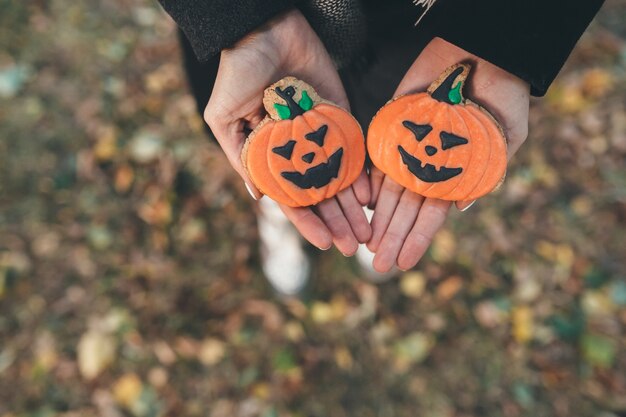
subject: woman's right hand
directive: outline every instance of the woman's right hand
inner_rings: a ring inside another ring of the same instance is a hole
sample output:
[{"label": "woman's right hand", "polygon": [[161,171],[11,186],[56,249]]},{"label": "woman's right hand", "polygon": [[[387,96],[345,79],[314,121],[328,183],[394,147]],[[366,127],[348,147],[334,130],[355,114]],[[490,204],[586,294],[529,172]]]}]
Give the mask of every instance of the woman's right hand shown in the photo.
[{"label": "woman's right hand", "polygon": [[[265,116],[262,100],[265,88],[284,77],[290,75],[303,80],[314,87],[320,96],[348,110],[349,104],[339,76],[324,46],[306,20],[299,11],[295,10],[279,16],[262,28],[246,36],[233,47],[222,52],[217,76],[211,97],[204,112],[204,117],[231,164],[242,178],[256,199],[263,196],[253,185],[245,171],[241,159],[241,152],[248,132],[256,127]],[[281,206],[282,211],[308,241],[320,249],[328,249],[334,244],[344,255],[349,256],[355,254],[359,243],[366,243],[371,237],[371,228],[361,207],[370,202],[370,191],[368,179],[364,170],[355,183],[332,198],[326,200],[311,208],[295,208]]]}]

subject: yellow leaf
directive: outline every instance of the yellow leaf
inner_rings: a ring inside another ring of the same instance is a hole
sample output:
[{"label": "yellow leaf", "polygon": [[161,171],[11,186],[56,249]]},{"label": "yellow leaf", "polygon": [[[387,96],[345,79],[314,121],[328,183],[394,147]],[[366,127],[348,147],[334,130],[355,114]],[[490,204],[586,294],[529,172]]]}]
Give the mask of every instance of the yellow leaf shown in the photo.
[{"label": "yellow leaf", "polygon": [[570,269],[573,264],[575,259],[575,255],[573,249],[569,245],[565,244],[560,244],[555,246],[555,259],[558,265],[559,266],[565,269]]},{"label": "yellow leaf", "polygon": [[592,69],[586,72],[582,80],[582,90],[585,95],[592,98],[598,98],[606,95],[613,86],[614,82],[612,74],[604,69],[596,68],[597,69]]},{"label": "yellow leaf", "polygon": [[146,88],[149,92],[158,94],[177,87],[180,82],[178,67],[170,63],[166,63],[154,71],[148,74],[145,79],[145,84]]},{"label": "yellow leaf", "polygon": [[527,343],[532,339],[533,333],[533,319],[532,310],[527,306],[518,306],[513,309],[512,314],[513,336],[518,343]]},{"label": "yellow leaf", "polygon": [[547,260],[554,261],[556,257],[556,250],[555,245],[545,240],[541,240],[536,243],[535,248],[535,252]]},{"label": "yellow leaf", "polygon": [[424,274],[420,272],[408,272],[403,274],[400,282],[400,287],[401,291],[405,296],[413,298],[419,298],[423,293],[426,286],[426,280]]},{"label": "yellow leaf", "polygon": [[99,137],[94,148],[94,156],[97,161],[103,162],[110,161],[116,155],[117,151],[117,133],[115,128],[111,126],[107,126],[102,129]]},{"label": "yellow leaf", "polygon": [[201,363],[208,366],[216,364],[221,361],[224,356],[225,352],[225,344],[223,341],[213,338],[208,338],[202,342],[198,353],[198,357]]},{"label": "yellow leaf", "polygon": [[129,408],[136,402],[141,394],[143,387],[143,383],[137,375],[133,373],[128,373],[119,378],[115,383],[112,390],[116,402],[124,407]]},{"label": "yellow leaf", "polygon": [[576,214],[580,216],[587,216],[592,212],[593,208],[593,204],[590,198],[586,196],[579,196],[572,201],[571,207]]},{"label": "yellow leaf", "polygon": [[206,226],[204,222],[200,219],[192,218],[182,224],[178,236],[183,244],[191,244],[200,242],[206,238]]},{"label": "yellow leaf", "polygon": [[256,383],[252,388],[252,395],[263,400],[267,400],[269,398],[271,391],[270,393],[270,388],[268,384],[264,382],[259,382],[261,383]]},{"label": "yellow leaf", "polygon": [[581,300],[581,305],[586,314],[591,317],[610,316],[614,313],[615,307],[610,297],[606,291],[600,290],[588,290],[583,293]]},{"label": "yellow leaf", "polygon": [[96,330],[88,330],[81,338],[77,347],[78,359],[78,367],[83,377],[88,380],[92,380],[96,377],[114,361],[115,357],[116,343],[114,338],[109,334]]},{"label": "yellow leaf", "polygon": [[286,323],[284,327],[284,333],[287,338],[291,341],[296,342],[300,341],[304,336],[304,331],[302,325],[298,322],[293,320]]},{"label": "yellow leaf", "polygon": [[333,318],[333,310],[331,306],[327,303],[317,301],[312,304],[310,315],[313,321],[320,324],[326,323],[330,322]]},{"label": "yellow leaf", "polygon": [[347,348],[342,346],[335,349],[334,354],[335,361],[338,367],[344,370],[348,370],[352,368],[353,364],[353,360],[352,356],[350,352]]},{"label": "yellow leaf", "polygon": [[330,306],[332,311],[332,316],[333,320],[342,320],[346,316],[348,309],[348,304],[344,296],[338,295],[332,298],[330,302]]},{"label": "yellow leaf", "polygon": [[586,108],[589,104],[588,100],[584,96],[579,84],[573,81],[570,81],[565,84],[559,83],[555,84],[549,91],[547,95],[547,100],[552,104],[560,111],[566,113],[576,113]]}]

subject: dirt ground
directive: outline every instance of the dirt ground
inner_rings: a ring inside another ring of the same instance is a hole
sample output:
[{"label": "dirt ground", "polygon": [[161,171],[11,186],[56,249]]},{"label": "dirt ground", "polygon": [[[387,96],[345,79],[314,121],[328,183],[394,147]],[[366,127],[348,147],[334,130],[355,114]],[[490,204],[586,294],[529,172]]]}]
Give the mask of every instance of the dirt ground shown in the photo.
[{"label": "dirt ground", "polygon": [[361,279],[357,264],[334,251],[310,253],[317,268],[303,301],[285,301],[275,296],[261,272],[253,203],[217,148],[207,141],[181,72],[175,27],[153,0],[12,1],[0,0],[0,417],[179,416],[297,417],[390,416],[452,417],[493,416],[626,417],[626,0],[608,0],[545,98],[532,101],[530,137],[512,163],[505,185],[464,213],[455,212],[418,267],[380,286]]}]

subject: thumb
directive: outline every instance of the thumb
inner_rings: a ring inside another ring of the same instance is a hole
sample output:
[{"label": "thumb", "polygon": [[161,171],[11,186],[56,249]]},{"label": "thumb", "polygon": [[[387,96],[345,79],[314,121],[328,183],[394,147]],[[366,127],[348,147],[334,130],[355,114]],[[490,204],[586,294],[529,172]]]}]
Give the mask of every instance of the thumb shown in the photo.
[{"label": "thumb", "polygon": [[245,169],[242,158],[242,150],[246,139],[246,135],[244,131],[242,122],[238,122],[222,126],[219,124],[213,124],[209,123],[209,125],[228,160],[236,172],[241,176],[244,181],[245,187],[255,201],[260,199],[263,195],[253,183]]}]

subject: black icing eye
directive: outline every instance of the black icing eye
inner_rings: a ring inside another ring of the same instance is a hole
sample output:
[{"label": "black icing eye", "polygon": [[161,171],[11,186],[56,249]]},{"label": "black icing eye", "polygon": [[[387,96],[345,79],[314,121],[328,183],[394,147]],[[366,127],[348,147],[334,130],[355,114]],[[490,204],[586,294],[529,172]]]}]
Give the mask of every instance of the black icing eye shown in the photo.
[{"label": "black icing eye", "polygon": [[320,128],[313,132],[311,132],[305,135],[305,139],[315,142],[318,146],[323,147],[324,143],[324,140],[328,129],[327,125],[322,125]]},{"label": "black icing eye", "polygon": [[440,135],[442,146],[442,150],[446,150],[456,146],[467,144],[468,140],[454,134],[441,131]]},{"label": "black icing eye", "polygon": [[402,122],[403,126],[410,130],[415,136],[418,141],[423,140],[432,130],[432,125],[422,125],[416,124],[407,120]]},{"label": "black icing eye", "polygon": [[291,159],[294,148],[296,141],[294,140],[289,140],[286,144],[282,146],[274,147],[271,151],[279,155],[288,160],[290,160]]}]

